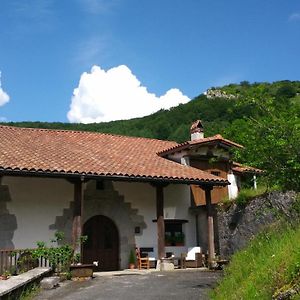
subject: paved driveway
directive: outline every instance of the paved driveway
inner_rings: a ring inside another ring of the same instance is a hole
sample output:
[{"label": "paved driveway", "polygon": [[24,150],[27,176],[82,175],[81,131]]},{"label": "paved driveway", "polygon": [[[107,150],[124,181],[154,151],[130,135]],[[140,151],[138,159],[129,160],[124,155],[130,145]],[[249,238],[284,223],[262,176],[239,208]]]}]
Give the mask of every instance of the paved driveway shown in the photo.
[{"label": "paved driveway", "polygon": [[179,299],[208,299],[207,294],[210,289],[214,286],[222,274],[219,272],[211,272],[195,270],[175,270],[177,271],[163,272],[119,273],[108,275],[98,275],[93,279],[85,282],[73,281],[69,281],[62,283],[60,287],[54,290],[43,291],[34,300],[56,299],[77,300],[94,299],[127,300],[170,299],[174,300]]}]

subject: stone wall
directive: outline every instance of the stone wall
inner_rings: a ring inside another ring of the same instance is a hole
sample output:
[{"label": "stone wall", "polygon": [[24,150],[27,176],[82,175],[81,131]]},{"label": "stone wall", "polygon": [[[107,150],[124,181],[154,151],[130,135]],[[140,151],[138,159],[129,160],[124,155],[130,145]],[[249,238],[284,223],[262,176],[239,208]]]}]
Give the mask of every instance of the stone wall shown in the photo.
[{"label": "stone wall", "polygon": [[234,204],[228,209],[219,209],[218,216],[219,238],[220,254],[222,258],[228,258],[235,252],[246,246],[248,241],[265,227],[279,219],[279,217],[284,216],[290,218],[290,219],[295,218],[295,212],[292,211],[291,208],[296,198],[296,192],[272,192],[255,198],[246,206]]},{"label": "stone wall", "polygon": [[13,238],[14,232],[17,228],[17,223],[16,216],[12,214],[10,214],[8,209],[7,206],[7,202],[11,202],[11,197],[9,191],[9,189],[7,185],[0,185],[0,249],[14,249]]}]

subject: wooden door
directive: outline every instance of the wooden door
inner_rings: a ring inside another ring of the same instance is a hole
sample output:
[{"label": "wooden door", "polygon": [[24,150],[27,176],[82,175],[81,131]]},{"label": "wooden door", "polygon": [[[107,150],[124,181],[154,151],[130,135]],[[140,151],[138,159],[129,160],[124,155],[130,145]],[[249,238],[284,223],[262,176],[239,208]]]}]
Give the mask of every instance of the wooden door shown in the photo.
[{"label": "wooden door", "polygon": [[109,218],[101,215],[97,215],[88,220],[84,225],[83,230],[83,234],[88,237],[87,241],[83,245],[83,262],[89,264],[98,261],[97,271],[104,271],[119,270],[119,237],[118,230],[116,226],[113,221]]}]

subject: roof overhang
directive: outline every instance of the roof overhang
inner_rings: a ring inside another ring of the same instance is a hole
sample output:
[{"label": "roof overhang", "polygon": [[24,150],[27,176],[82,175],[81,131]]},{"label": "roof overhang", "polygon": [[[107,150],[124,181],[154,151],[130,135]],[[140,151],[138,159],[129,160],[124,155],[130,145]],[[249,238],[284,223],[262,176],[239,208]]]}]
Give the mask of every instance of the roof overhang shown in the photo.
[{"label": "roof overhang", "polygon": [[240,164],[236,162],[233,162],[233,165],[232,170],[234,173],[241,174],[251,174],[255,175],[262,174],[266,171],[257,168]]},{"label": "roof overhang", "polygon": [[219,146],[226,149],[229,149],[233,147],[238,148],[244,148],[243,146],[239,144],[229,140],[225,139],[220,135],[215,136],[201,139],[192,141],[187,141],[164,150],[157,153],[159,155],[163,157],[164,157],[171,154],[185,150],[189,150],[201,147],[208,146]]},{"label": "roof overhang", "polygon": [[186,178],[176,178],[144,176],[129,175],[107,174],[80,173],[75,173],[54,171],[44,171],[12,169],[6,169],[0,168],[0,176],[8,176],[31,177],[56,178],[75,179],[84,180],[88,180],[92,179],[97,180],[106,180],[119,181],[136,182],[159,183],[181,184],[185,184],[189,185],[192,184],[202,186],[223,186],[230,185],[230,182],[227,180],[220,181],[216,180],[215,181],[207,180],[198,180]]}]

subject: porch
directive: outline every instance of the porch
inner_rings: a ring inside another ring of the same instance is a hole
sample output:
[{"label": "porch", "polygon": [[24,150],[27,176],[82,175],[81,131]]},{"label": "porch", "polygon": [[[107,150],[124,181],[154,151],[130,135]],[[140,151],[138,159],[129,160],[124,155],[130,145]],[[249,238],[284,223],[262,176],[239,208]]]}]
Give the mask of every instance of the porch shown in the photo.
[{"label": "porch", "polygon": [[[152,249],[152,255],[157,259],[165,258],[168,252],[172,252],[175,256],[179,256],[190,247],[197,245],[197,231],[195,218],[190,209],[191,203],[189,185],[169,182],[158,180],[150,182],[140,182],[129,180],[118,181],[105,178],[63,178],[3,176],[1,188],[5,197],[0,199],[6,203],[6,214],[13,215],[16,224],[7,229],[11,232],[3,243],[12,245],[16,248],[33,248],[39,240],[47,241],[51,239],[55,231],[61,231],[65,233],[66,243],[72,243],[77,253],[81,253],[82,261],[87,264],[96,261],[101,264],[99,270],[115,270],[127,268],[130,251],[136,247]],[[209,259],[212,261],[215,253],[212,215],[208,214]],[[184,237],[182,243],[169,244],[166,238],[166,232],[171,232],[181,232]],[[89,235],[87,243],[79,248],[77,242],[81,235]],[[209,200],[211,184],[201,185],[206,191],[208,202],[208,212],[210,208]]]}]

